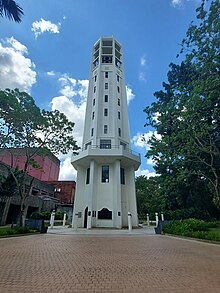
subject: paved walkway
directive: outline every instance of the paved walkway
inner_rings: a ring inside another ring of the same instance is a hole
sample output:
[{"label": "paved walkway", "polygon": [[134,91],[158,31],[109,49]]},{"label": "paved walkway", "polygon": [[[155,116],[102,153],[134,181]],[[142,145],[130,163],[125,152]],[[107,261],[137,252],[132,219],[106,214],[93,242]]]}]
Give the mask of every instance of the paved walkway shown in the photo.
[{"label": "paved walkway", "polygon": [[115,236],[121,236],[119,237],[128,236],[132,236],[143,235],[141,236],[148,235],[155,235],[155,231],[153,226],[147,227],[149,226],[144,226],[143,228],[133,229],[130,231],[127,229],[120,229],[122,230],[112,229],[93,228],[91,229],[77,228],[77,230],[60,226],[55,226],[51,229],[49,226],[47,234],[52,234],[73,235],[102,236],[110,236],[108,237]]},{"label": "paved walkway", "polygon": [[[175,293],[220,293],[220,245],[211,244],[165,236],[142,233],[135,231],[131,234],[124,234],[128,231],[104,231],[89,232],[81,231],[75,232],[70,230],[58,228],[47,234],[0,239],[0,293],[32,293],[106,292],[141,292],[152,293],[156,292]],[[59,235],[54,233],[60,231]]]}]

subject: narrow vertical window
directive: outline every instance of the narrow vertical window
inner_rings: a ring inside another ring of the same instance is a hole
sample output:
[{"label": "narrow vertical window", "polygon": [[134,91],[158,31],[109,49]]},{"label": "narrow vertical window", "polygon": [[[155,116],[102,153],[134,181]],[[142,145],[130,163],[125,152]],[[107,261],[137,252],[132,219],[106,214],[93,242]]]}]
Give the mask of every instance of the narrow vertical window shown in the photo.
[{"label": "narrow vertical window", "polygon": [[104,101],[107,102],[108,102],[108,95],[105,95]]},{"label": "narrow vertical window", "polygon": [[105,83],[105,89],[108,89],[108,83]]},{"label": "narrow vertical window", "polygon": [[95,135],[94,134],[94,128],[92,128],[91,131],[91,136]]},{"label": "narrow vertical window", "polygon": [[118,106],[120,106],[120,99],[118,99]]},{"label": "narrow vertical window", "polygon": [[90,168],[87,168],[86,177],[86,184],[89,184],[90,178]]},{"label": "narrow vertical window", "polygon": [[120,176],[121,184],[125,185],[123,184],[125,184],[125,172],[124,168],[120,168]]},{"label": "narrow vertical window", "polygon": [[108,130],[108,126],[106,125],[104,125],[104,134],[107,134]]},{"label": "narrow vertical window", "polygon": [[104,110],[104,116],[108,116],[108,109],[106,107]]},{"label": "narrow vertical window", "polygon": [[96,86],[94,86],[94,94],[96,91]]},{"label": "narrow vertical window", "polygon": [[96,74],[94,78],[94,79],[96,83],[97,78]]},{"label": "narrow vertical window", "polygon": [[104,183],[108,183],[109,181],[109,167],[107,164],[106,166],[102,166],[102,173],[101,182]]},{"label": "narrow vertical window", "polygon": [[121,136],[121,128],[118,128],[118,135]]},{"label": "narrow vertical window", "polygon": [[117,88],[118,93],[120,93],[120,87],[118,85]]},{"label": "narrow vertical window", "polygon": [[94,118],[95,112],[92,112],[92,120],[94,120]]},{"label": "narrow vertical window", "polygon": [[93,107],[95,104],[95,99],[93,99]]},{"label": "narrow vertical window", "polygon": [[108,72],[105,72],[105,78],[108,78]]},{"label": "narrow vertical window", "polygon": [[118,110],[118,118],[120,121],[120,112]]},{"label": "narrow vertical window", "polygon": [[117,75],[117,76],[117,80],[119,83],[120,79],[119,75]]}]

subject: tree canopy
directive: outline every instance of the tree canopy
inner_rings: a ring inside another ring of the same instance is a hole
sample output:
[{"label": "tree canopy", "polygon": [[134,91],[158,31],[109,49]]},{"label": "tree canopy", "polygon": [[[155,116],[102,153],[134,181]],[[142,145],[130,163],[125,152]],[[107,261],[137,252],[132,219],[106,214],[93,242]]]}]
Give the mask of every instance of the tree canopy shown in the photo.
[{"label": "tree canopy", "polygon": [[[21,209],[24,210],[26,200],[29,195],[31,187],[33,181],[30,181],[29,188],[25,187],[28,175],[28,166],[31,165],[35,168],[39,167],[35,159],[35,155],[48,155],[48,150],[55,154],[73,152],[73,154],[77,154],[78,147],[74,139],[73,134],[74,123],[69,121],[65,115],[57,110],[51,111],[41,110],[37,107],[33,98],[25,92],[21,92],[17,89],[13,90],[7,89],[0,92],[0,148],[7,149],[11,157],[11,165],[8,169],[10,176],[7,180],[10,181],[13,176],[19,194],[21,198]],[[13,148],[22,148],[25,158],[24,167],[21,173],[17,177],[17,170],[14,166],[13,161]]]},{"label": "tree canopy", "polygon": [[[183,61],[179,64],[171,63],[167,77],[168,81],[163,83],[163,90],[155,92],[156,102],[145,108],[146,118],[146,124],[156,128],[157,132],[160,136],[160,139],[153,136],[150,142],[151,147],[146,156],[151,157],[156,162],[155,169],[157,173],[161,174],[162,185],[166,186],[169,191],[167,203],[172,201],[179,202],[182,207],[186,206],[189,201],[195,200],[197,196],[205,191],[214,202],[216,207],[220,208],[220,54],[219,50],[220,46],[220,2],[216,0],[211,2],[207,10],[205,10],[205,0],[197,10],[197,24],[191,23],[185,38],[182,42],[182,48],[180,53],[183,57]],[[178,198],[178,194],[182,195]]]},{"label": "tree canopy", "polygon": [[13,0],[0,0],[0,16],[3,17],[5,17],[4,16],[10,20],[17,22],[21,22],[21,18],[23,14],[23,9]]}]

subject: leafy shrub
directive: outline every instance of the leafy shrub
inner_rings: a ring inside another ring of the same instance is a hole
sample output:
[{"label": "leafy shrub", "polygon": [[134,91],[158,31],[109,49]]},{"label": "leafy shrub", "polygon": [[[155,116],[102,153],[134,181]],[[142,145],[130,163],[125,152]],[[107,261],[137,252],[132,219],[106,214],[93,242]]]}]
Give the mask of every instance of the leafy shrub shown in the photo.
[{"label": "leafy shrub", "polygon": [[166,210],[164,214],[165,219],[168,220],[180,220],[192,218],[206,220],[211,220],[210,216],[207,211],[201,210],[194,208],[190,208],[186,209],[178,209],[173,211],[171,210]]},{"label": "leafy shrub", "polygon": [[51,213],[49,212],[34,212],[32,213],[30,218],[33,219],[40,220],[38,219],[48,220],[50,219]]},{"label": "leafy shrub", "polygon": [[5,228],[0,228],[0,236],[6,236],[10,235],[21,234],[32,233],[38,231],[35,229],[36,230],[32,230],[26,227],[12,227],[14,228],[7,227],[3,227]]},{"label": "leafy shrub", "polygon": [[169,224],[164,226],[163,231],[166,233],[181,235],[188,236],[186,235],[190,232],[201,231],[207,231],[209,227],[208,228],[208,224],[205,221],[196,219],[189,219],[185,220],[175,221]]},{"label": "leafy shrub", "polygon": [[[50,220],[51,214],[50,212],[34,212],[32,213],[30,218],[33,219],[39,219]],[[56,212],[55,215],[55,220],[63,220],[64,214],[64,212],[62,211],[58,211],[60,212]],[[67,220],[67,217],[66,218]]]},{"label": "leafy shrub", "polygon": [[56,212],[55,216],[55,220],[63,220],[64,214],[64,212],[62,211],[58,211],[60,212]]},{"label": "leafy shrub", "polygon": [[186,220],[174,221],[168,224],[163,226],[163,232],[176,235],[180,235],[184,236],[197,238],[202,239],[217,241],[220,241],[220,230],[218,229],[213,229],[217,231],[210,230],[210,228],[215,228],[219,226],[219,222],[206,222],[202,220],[194,219],[190,219]]}]

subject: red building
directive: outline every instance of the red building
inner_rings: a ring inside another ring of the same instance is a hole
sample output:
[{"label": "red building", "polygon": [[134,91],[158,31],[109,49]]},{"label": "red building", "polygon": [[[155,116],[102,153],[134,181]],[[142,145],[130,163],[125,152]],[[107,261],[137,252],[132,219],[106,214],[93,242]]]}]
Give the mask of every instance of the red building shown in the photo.
[{"label": "red building", "polygon": [[74,202],[75,190],[76,182],[74,181],[51,181],[46,183],[50,184],[54,186],[54,194],[57,199],[59,199],[60,203],[65,204],[73,204]]},{"label": "red building", "polygon": [[[38,165],[37,169],[30,165],[28,167],[28,173],[29,175],[42,181],[57,181],[59,176],[60,162],[51,152],[47,151],[46,155],[42,154],[38,154],[33,157],[34,160]],[[12,149],[0,149],[0,161],[13,168],[17,166],[21,170],[25,169],[24,168],[25,163],[27,159],[27,152],[33,152],[36,150],[33,148],[18,148],[14,149],[10,148]]]}]

